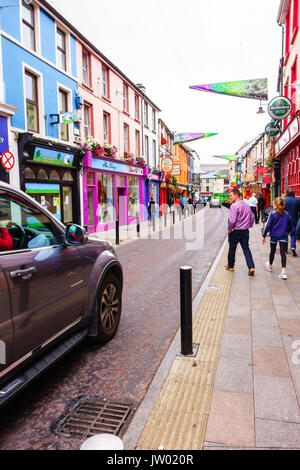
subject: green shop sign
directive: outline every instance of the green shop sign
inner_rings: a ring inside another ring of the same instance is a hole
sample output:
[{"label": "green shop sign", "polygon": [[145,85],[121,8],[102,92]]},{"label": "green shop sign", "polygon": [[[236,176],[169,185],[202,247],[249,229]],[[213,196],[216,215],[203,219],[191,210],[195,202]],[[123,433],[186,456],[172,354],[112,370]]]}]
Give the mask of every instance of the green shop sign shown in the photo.
[{"label": "green shop sign", "polygon": [[74,155],[56,151],[55,150],[36,147],[35,150],[33,160],[37,162],[44,163],[53,164],[67,167],[71,167],[73,165]]},{"label": "green shop sign", "polygon": [[290,114],[292,110],[292,103],[289,98],[281,96],[280,96],[271,100],[268,105],[268,112],[272,119],[281,120],[287,118]]},{"label": "green shop sign", "polygon": [[276,137],[280,132],[280,128],[276,122],[272,121],[270,123],[269,122],[265,128],[265,132],[267,136],[272,137]]}]

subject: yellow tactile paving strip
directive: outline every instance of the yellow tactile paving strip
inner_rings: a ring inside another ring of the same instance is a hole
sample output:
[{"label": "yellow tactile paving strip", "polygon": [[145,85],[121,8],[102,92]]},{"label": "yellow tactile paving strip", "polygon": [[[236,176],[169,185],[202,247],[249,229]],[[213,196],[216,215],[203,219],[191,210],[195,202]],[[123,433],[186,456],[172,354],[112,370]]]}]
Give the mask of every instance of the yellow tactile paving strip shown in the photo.
[{"label": "yellow tactile paving strip", "polygon": [[224,268],[226,261],[226,255],[224,251],[209,285],[219,287],[206,290],[203,296],[193,321],[193,343],[201,343],[197,355],[193,358],[187,358],[177,357],[174,361],[169,373],[146,425],[140,437],[136,449],[141,450],[149,449],[154,450],[162,446],[166,450],[193,450],[202,449],[213,390],[214,381],[219,355],[233,274],[228,272]]}]

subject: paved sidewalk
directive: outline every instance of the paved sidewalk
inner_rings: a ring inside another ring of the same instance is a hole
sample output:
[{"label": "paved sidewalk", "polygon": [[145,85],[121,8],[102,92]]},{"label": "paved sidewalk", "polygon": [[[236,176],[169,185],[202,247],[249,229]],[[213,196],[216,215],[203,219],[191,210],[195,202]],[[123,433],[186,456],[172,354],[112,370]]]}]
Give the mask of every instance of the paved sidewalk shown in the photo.
[{"label": "paved sidewalk", "polygon": [[235,273],[226,272],[224,266],[226,262],[227,245],[194,316],[194,343],[201,343],[196,358],[176,357],[137,445],[136,449],[199,449],[264,449],[281,448],[300,449],[300,259],[288,254],[287,281],[279,280],[280,266],[280,255],[277,251],[272,273],[267,272],[265,264],[268,258],[269,242],[262,246],[260,226],[255,226],[251,231],[251,247],[256,266],[255,278],[248,277],[248,272],[242,252],[238,249]]}]

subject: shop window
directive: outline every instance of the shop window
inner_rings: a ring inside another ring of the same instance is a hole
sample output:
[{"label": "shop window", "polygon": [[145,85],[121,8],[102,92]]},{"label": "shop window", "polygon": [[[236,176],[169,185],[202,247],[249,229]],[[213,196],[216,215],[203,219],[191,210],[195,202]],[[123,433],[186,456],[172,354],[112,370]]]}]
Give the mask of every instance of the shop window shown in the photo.
[{"label": "shop window", "polygon": [[24,171],[24,177],[27,179],[35,179],[35,174],[33,170],[31,168],[27,167],[26,167]]},{"label": "shop window", "polygon": [[68,186],[64,186],[63,189],[63,207],[64,219],[64,223],[71,223],[73,220],[73,214],[72,195],[72,187]]},{"label": "shop window", "polygon": [[136,217],[140,210],[140,179],[136,177],[128,177],[128,216],[131,217]]},{"label": "shop window", "polygon": [[22,15],[23,37],[23,44],[28,48],[35,51],[36,50],[35,45],[35,20],[34,9],[33,5],[27,4],[23,1],[22,4]]},{"label": "shop window", "polygon": [[73,177],[71,173],[67,171],[67,172],[64,173],[63,178],[64,181],[68,181],[72,182],[74,181]]},{"label": "shop window", "polygon": [[58,180],[60,179],[59,176],[58,172],[54,170],[52,170],[50,174],[50,175],[49,179],[52,180]]},{"label": "shop window", "polygon": [[93,189],[89,189],[88,192],[88,223],[89,227],[95,226],[94,225],[94,191]]},{"label": "shop window", "polygon": [[37,77],[26,70],[25,75],[25,82],[26,104],[27,128],[27,130],[34,132],[39,132],[39,117],[38,96]]},{"label": "shop window", "polygon": [[48,176],[46,171],[44,169],[40,169],[38,172],[37,177],[37,179],[43,180],[47,179],[45,180],[48,180]]},{"label": "shop window", "polygon": [[114,176],[112,175],[99,173],[97,174],[98,194],[98,207],[97,211],[98,221],[99,224],[107,223],[115,221],[115,214],[114,191]]},{"label": "shop window", "polygon": [[87,185],[93,185],[91,186],[95,185],[95,176],[94,172],[88,172],[87,175]]}]

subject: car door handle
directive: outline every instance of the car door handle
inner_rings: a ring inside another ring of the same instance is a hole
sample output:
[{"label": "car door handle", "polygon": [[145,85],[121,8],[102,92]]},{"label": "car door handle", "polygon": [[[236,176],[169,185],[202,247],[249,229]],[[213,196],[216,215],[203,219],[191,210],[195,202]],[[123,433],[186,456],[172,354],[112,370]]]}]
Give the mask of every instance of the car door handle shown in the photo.
[{"label": "car door handle", "polygon": [[16,279],[21,278],[25,280],[29,279],[33,276],[31,275],[37,272],[37,271],[35,267],[28,267],[30,268],[21,269],[14,271],[10,272],[10,276],[12,279]]}]

